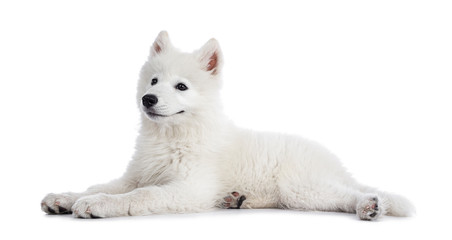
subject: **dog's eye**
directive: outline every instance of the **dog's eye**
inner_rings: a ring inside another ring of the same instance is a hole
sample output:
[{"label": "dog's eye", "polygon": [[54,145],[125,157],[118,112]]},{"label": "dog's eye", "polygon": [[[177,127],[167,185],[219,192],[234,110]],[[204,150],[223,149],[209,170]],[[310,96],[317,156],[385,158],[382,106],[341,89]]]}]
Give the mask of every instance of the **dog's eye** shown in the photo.
[{"label": "dog's eye", "polygon": [[189,88],[185,85],[181,83],[180,83],[178,84],[177,84],[175,88],[181,91],[189,90],[187,89]]},{"label": "dog's eye", "polygon": [[158,79],[157,78],[153,78],[151,82],[151,85],[154,85],[158,83]]}]

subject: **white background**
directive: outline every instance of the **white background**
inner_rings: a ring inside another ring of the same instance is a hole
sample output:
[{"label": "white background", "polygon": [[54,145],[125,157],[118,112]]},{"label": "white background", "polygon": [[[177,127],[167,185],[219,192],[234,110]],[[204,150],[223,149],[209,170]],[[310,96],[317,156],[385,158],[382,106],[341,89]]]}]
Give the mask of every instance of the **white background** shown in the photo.
[{"label": "white background", "polygon": [[[329,238],[366,239],[428,237],[435,239],[451,237],[446,222],[450,220],[452,140],[452,10],[450,1],[281,1],[261,1],[148,1],[144,2],[130,1],[1,1],[0,6],[0,156],[2,239],[45,239],[117,238],[130,236],[134,239],[180,238],[185,239],[306,239]],[[121,175],[133,153],[139,114],[135,104],[135,92],[139,69],[147,56],[150,46],[160,30],[168,30],[174,45],[185,51],[193,51],[213,36],[220,41],[225,58],[223,98],[226,112],[240,126],[256,129],[294,133],[321,142],[338,155],[350,171],[362,183],[407,196],[417,206],[417,216],[413,218],[384,217],[377,222],[360,222],[354,215],[338,213],[311,213],[276,210],[243,210],[181,215],[169,215],[91,220],[74,219],[69,216],[46,216],[40,209],[40,200],[49,192],[80,191],[93,184],[107,181]]]}]

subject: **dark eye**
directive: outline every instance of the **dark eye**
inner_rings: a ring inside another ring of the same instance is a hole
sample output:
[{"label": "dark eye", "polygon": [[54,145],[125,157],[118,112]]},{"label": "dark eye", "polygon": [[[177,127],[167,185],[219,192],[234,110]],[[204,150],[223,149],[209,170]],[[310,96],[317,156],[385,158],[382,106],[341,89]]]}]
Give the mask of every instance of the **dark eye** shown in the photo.
[{"label": "dark eye", "polygon": [[177,84],[175,88],[181,91],[189,90],[187,89],[189,88],[185,85],[181,83],[180,83],[178,84]]},{"label": "dark eye", "polygon": [[153,78],[151,82],[151,85],[154,85],[158,83],[158,79],[157,78]]}]

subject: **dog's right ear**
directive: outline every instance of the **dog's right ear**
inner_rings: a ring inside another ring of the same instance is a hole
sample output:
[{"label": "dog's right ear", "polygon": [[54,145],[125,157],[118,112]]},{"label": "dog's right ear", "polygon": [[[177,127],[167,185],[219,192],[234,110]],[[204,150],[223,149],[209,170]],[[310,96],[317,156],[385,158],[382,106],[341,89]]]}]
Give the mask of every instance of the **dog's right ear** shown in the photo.
[{"label": "dog's right ear", "polygon": [[166,51],[170,48],[171,48],[171,43],[169,39],[168,33],[165,31],[161,31],[155,40],[151,48],[150,58],[151,57],[156,56]]}]

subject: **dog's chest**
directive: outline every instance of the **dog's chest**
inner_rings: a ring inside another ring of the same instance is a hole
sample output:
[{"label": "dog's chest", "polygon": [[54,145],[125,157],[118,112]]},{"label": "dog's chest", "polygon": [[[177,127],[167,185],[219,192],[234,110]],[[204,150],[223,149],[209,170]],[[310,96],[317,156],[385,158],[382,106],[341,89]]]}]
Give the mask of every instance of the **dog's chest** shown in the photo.
[{"label": "dog's chest", "polygon": [[139,187],[150,185],[158,185],[167,183],[176,180],[182,180],[188,177],[197,166],[197,160],[199,151],[193,143],[187,142],[172,142],[158,143],[158,142],[147,145],[149,146],[139,148],[132,163],[129,168]]}]

